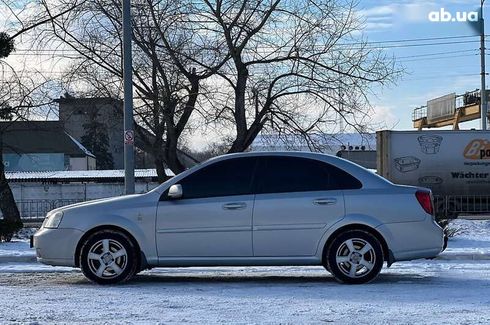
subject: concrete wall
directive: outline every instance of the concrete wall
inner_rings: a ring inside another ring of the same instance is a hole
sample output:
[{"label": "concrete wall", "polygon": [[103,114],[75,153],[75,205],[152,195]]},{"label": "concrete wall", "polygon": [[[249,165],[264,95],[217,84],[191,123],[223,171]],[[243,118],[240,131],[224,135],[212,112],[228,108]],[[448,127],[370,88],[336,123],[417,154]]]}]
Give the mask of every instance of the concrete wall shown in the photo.
[{"label": "concrete wall", "polygon": [[[115,196],[119,196],[124,194],[124,184],[118,183],[87,183],[53,184],[31,183],[10,183],[16,201],[47,200],[71,200],[82,201]],[[158,186],[158,183],[143,183],[139,182],[135,184],[135,193],[144,193]]]}]

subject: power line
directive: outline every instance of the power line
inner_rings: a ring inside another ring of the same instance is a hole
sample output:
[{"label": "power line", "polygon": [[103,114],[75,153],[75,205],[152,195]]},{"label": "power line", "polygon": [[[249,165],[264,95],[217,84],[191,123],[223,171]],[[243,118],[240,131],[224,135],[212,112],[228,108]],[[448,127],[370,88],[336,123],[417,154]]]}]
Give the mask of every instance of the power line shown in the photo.
[{"label": "power line", "polygon": [[397,62],[416,62],[425,61],[440,60],[456,58],[461,57],[471,57],[480,55],[477,53],[473,53],[475,54],[457,55],[448,56],[440,57],[422,58],[416,59],[404,60],[400,60]]},{"label": "power line", "polygon": [[[477,37],[479,36],[471,35],[472,36],[465,35],[467,36],[447,36],[443,37],[421,38],[394,40],[374,41],[342,43],[332,44],[332,46],[349,46],[368,45],[373,44],[396,43],[424,42],[438,40],[446,40],[466,38]],[[455,41],[443,42],[426,43],[410,44],[399,44],[383,46],[376,46],[371,48],[377,48],[381,49],[388,48],[415,47],[424,46],[447,45],[460,44],[478,42],[480,41],[476,39],[474,40]],[[79,53],[75,50],[59,49],[17,49],[16,52],[44,52],[51,53],[56,52],[75,53]],[[257,49],[272,49],[275,47],[267,46],[258,46]],[[312,46],[318,47],[322,47],[329,46],[329,44],[316,44]]]},{"label": "power line", "polygon": [[461,53],[470,52],[475,52],[479,50],[477,49],[470,49],[466,50],[461,50],[451,51],[437,52],[424,54],[416,55],[403,56],[397,57],[397,59],[414,58],[423,57],[440,55],[449,54]]},{"label": "power line", "polygon": [[406,39],[396,40],[387,40],[379,41],[367,42],[371,44],[382,43],[389,43],[410,42],[423,41],[440,40],[457,39],[464,38],[479,37],[479,35],[463,35],[459,36],[447,36],[439,37],[419,38]]},{"label": "power line", "polygon": [[465,44],[479,42],[479,40],[473,40],[469,41],[464,41],[444,42],[430,43],[410,44],[388,46],[372,47],[370,48],[374,49],[378,49],[399,48],[407,48],[412,47],[431,46],[448,45]]},{"label": "power line", "polygon": [[466,74],[450,74],[444,75],[440,74],[436,76],[430,76],[418,78],[408,79],[403,79],[403,81],[415,81],[424,80],[437,79],[449,77],[454,77],[473,76],[480,76],[480,73],[470,73]]}]

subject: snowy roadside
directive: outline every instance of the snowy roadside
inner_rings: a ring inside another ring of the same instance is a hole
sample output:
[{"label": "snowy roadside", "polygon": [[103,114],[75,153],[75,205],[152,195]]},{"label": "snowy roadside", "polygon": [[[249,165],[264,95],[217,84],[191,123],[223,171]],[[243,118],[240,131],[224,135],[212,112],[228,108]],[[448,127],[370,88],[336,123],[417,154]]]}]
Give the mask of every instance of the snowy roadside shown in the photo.
[{"label": "snowy roadside", "polygon": [[[437,258],[443,260],[490,260],[490,220],[479,221],[475,220],[455,220],[450,224],[451,228],[458,230],[454,238],[450,238],[447,249]],[[52,271],[69,271],[73,268],[53,267],[43,265],[36,262],[36,257],[35,250],[29,247],[29,236],[34,230],[30,230],[22,233],[19,237],[15,238],[9,243],[0,243],[0,272],[4,273],[11,272],[30,272],[37,271],[41,272]]]},{"label": "snowy roadside", "polygon": [[25,240],[14,239],[10,242],[4,243],[0,243],[0,263],[17,262],[35,262],[35,251],[29,247],[29,242]]},{"label": "snowy roadside", "polygon": [[36,257],[35,250],[29,247],[29,239],[31,235],[35,233],[36,229],[34,228],[24,228],[13,238],[11,242],[4,243],[0,243],[0,263],[19,263],[36,262]]},{"label": "snowy roadside", "polygon": [[447,249],[441,254],[440,259],[469,260],[490,260],[490,220],[458,220],[451,221],[450,228],[457,231],[456,235],[449,240]]}]

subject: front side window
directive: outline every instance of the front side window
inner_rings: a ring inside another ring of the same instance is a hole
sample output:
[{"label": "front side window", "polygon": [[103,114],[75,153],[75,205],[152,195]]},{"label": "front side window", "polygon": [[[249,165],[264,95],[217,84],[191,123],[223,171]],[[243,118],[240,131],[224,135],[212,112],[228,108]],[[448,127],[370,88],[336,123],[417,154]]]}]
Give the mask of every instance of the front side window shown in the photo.
[{"label": "front side window", "polygon": [[256,164],[256,157],[247,157],[245,158],[235,158],[217,162],[201,169],[179,181],[178,184],[182,184],[183,194],[183,199],[200,198],[226,196],[251,194],[253,178]]},{"label": "front side window", "polygon": [[348,189],[357,189],[362,187],[362,184],[355,178],[346,172],[336,167],[321,161],[306,158],[273,156],[267,158],[260,179],[258,186],[258,193],[273,193],[296,192],[337,190]]}]

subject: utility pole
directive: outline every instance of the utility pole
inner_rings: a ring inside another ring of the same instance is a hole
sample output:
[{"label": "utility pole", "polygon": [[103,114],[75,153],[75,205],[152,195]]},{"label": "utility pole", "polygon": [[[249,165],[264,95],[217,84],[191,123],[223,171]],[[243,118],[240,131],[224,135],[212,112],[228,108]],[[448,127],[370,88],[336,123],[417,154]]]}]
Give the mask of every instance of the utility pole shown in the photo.
[{"label": "utility pole", "polygon": [[481,0],[480,15],[480,41],[481,63],[481,98],[480,103],[481,101],[481,129],[485,131],[487,128],[487,101],[485,81],[486,76],[485,65],[485,32],[484,27],[483,6],[485,0]]},{"label": "utility pole", "polygon": [[123,53],[123,73],[124,95],[124,157],[125,179],[125,194],[132,194],[135,192],[134,176],[134,144],[133,115],[133,101],[132,78],[132,51],[131,46],[132,40],[130,0],[123,0]]},{"label": "utility pole", "polygon": [[341,76],[340,71],[340,66],[337,66],[337,69],[339,73],[339,78],[338,93],[339,109],[337,113],[337,114],[339,118],[339,122],[338,120],[339,125],[340,133],[343,133],[344,131],[344,123],[343,110],[344,106],[343,97],[344,95],[342,89],[342,84],[340,81]]}]

